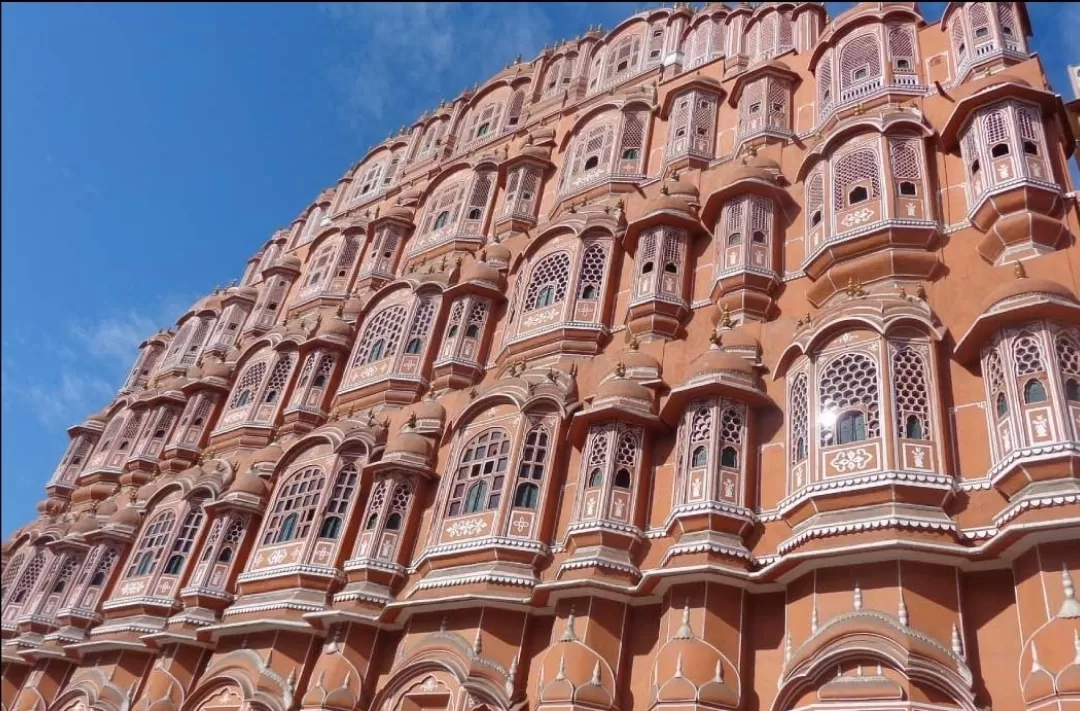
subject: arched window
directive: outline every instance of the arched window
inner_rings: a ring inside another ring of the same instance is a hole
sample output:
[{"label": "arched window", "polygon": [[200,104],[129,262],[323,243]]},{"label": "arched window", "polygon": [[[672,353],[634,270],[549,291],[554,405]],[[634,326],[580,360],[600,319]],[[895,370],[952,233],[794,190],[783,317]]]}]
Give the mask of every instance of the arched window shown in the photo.
[{"label": "arched window", "polygon": [[729,235],[727,240],[728,246],[735,246],[741,244],[741,233],[736,232]]},{"label": "arched window", "polygon": [[281,393],[286,387],[293,363],[293,356],[290,354],[281,356],[275,364],[268,381],[263,399],[264,403],[273,403],[277,401]]},{"label": "arched window", "polygon": [[437,216],[434,225],[434,229],[438,230],[446,226],[449,220],[450,216],[450,211],[441,211]]},{"label": "arched window", "polygon": [[792,446],[792,464],[797,464],[805,461],[808,455],[809,425],[808,418],[809,414],[808,405],[808,385],[805,373],[798,373],[793,380],[789,397],[789,410]]},{"label": "arched window", "polygon": [[1009,144],[1002,142],[1004,143],[997,143],[991,147],[991,156],[995,158],[1002,157],[1009,155],[1010,151]]},{"label": "arched window", "polygon": [[1009,411],[1006,397],[1004,393],[998,393],[996,400],[996,412],[999,418],[1008,414]]},{"label": "arched window", "polygon": [[485,509],[494,509],[498,507],[509,461],[510,438],[504,429],[491,429],[482,433],[469,442],[461,454],[450,499],[448,515],[452,517],[462,513],[472,513]]},{"label": "arched window", "polygon": [[929,384],[931,379],[926,359],[914,346],[894,347],[892,358],[892,384],[898,430],[908,439],[930,439],[930,432],[928,426],[930,415]]},{"label": "arched window", "polygon": [[563,251],[544,258],[533,269],[530,280],[525,292],[525,298],[523,311],[527,312],[562,301],[566,295],[569,283],[570,256]]},{"label": "arched window", "polygon": [[614,481],[614,487],[622,489],[628,489],[631,487],[632,479],[631,473],[625,468],[620,468],[616,473]]},{"label": "arched window", "polygon": [[851,190],[848,195],[848,204],[851,205],[857,204],[866,201],[868,198],[868,192],[866,188],[862,186],[858,186]]},{"label": "arched window", "polygon": [[421,339],[417,338],[412,338],[408,343],[405,350],[406,354],[419,354],[422,347],[422,343]]},{"label": "arched window", "polygon": [[378,520],[378,513],[371,513],[368,518],[365,525],[365,530],[370,530],[374,529],[377,524]]},{"label": "arched window", "polygon": [[842,355],[831,361],[823,372],[819,381],[820,399],[823,411],[841,413],[832,427],[822,427],[822,445],[843,444],[880,436],[878,375],[876,363],[868,354],[855,352]]},{"label": "arched window", "polygon": [[535,509],[537,505],[538,495],[538,487],[533,484],[523,482],[518,485],[515,493],[514,506],[529,509]]},{"label": "arched window", "polygon": [[463,513],[474,513],[482,510],[487,490],[486,482],[479,481],[470,486],[465,501]]},{"label": "arched window", "polygon": [[606,263],[606,250],[602,244],[594,243],[587,247],[582,257],[579,280],[581,299],[592,300],[598,298],[600,288],[603,282]]},{"label": "arched window", "polygon": [[907,439],[918,440],[923,439],[923,428],[922,423],[918,416],[914,415],[909,415],[907,418],[904,429],[904,435]]},{"label": "arched window", "polygon": [[384,358],[394,355],[403,332],[406,315],[406,308],[401,305],[393,305],[384,309],[371,318],[364,329],[364,333],[359,343],[353,365],[375,362]]},{"label": "arched window", "polygon": [[267,367],[266,362],[259,362],[249,366],[238,380],[230,406],[230,409],[237,409],[250,403],[254,396],[254,391],[261,383]]},{"label": "arched window", "polygon": [[400,530],[402,521],[402,517],[400,513],[395,512],[390,515],[387,520],[386,529],[394,531]]},{"label": "arched window", "polygon": [[1033,404],[1042,403],[1047,401],[1047,395],[1045,387],[1041,381],[1037,379],[1032,379],[1027,382],[1024,387],[1024,396],[1025,404]]},{"label": "arched window", "polygon": [[184,563],[193,546],[204,516],[203,506],[204,498],[198,498],[190,501],[188,511],[182,523],[171,549],[171,554],[163,574],[170,575],[177,575],[182,571]]},{"label": "arched window", "polygon": [[115,547],[110,547],[102,556],[98,563],[94,573],[90,580],[90,588],[96,588],[102,586],[119,558],[119,550]]},{"label": "arched window", "polygon": [[753,232],[752,237],[752,241],[756,244],[764,244],[766,241],[766,236],[764,232],[759,230]]},{"label": "arched window", "polygon": [[588,481],[588,488],[598,488],[602,486],[603,480],[603,472],[600,468],[596,468],[591,471]]},{"label": "arched window", "polygon": [[139,577],[149,574],[160,557],[169,541],[169,537],[175,524],[176,516],[173,511],[164,511],[155,516],[148,524],[140,542],[131,558],[131,562],[126,573],[126,578]]},{"label": "arched window", "polygon": [[358,474],[355,460],[351,459],[346,461],[339,471],[335,480],[334,486],[324,512],[324,518],[320,527],[319,538],[334,539],[338,537],[343,519],[356,492]]},{"label": "arched window", "polygon": [[863,201],[880,197],[880,159],[874,150],[864,148],[853,151],[835,160],[833,167],[834,208],[840,210]]},{"label": "arched window", "polygon": [[286,542],[298,538],[305,538],[308,534],[316,512],[325,481],[325,476],[319,467],[307,467],[293,474],[282,485],[270,510],[270,518],[263,537],[262,544],[267,545]]},{"label": "arched window", "polygon": [[10,603],[18,604],[23,602],[36,583],[41,573],[45,567],[46,559],[46,555],[44,551],[37,549],[21,575],[16,587],[12,593]]},{"label": "arched window", "polygon": [[910,181],[901,181],[899,184],[899,193],[903,196],[916,196],[917,193],[915,183]]},{"label": "arched window", "polygon": [[843,413],[837,420],[836,426],[837,432],[837,444],[846,444],[867,439],[866,424],[865,416],[862,412],[856,411]]},{"label": "arched window", "polygon": [[587,158],[584,164],[584,169],[587,171],[596,168],[599,164],[599,157],[594,155]]},{"label": "arched window", "polygon": [[736,448],[728,446],[721,451],[721,466],[731,468],[738,468],[738,454]]},{"label": "arched window", "polygon": [[699,446],[694,449],[692,457],[692,466],[695,468],[699,468],[706,467],[708,463],[708,456],[706,448],[703,446]]},{"label": "arched window", "polygon": [[840,51],[839,58],[841,90],[843,90],[865,81],[882,76],[881,55],[878,39],[874,34],[867,33],[850,40]]},{"label": "arched window", "polygon": [[1065,384],[1066,397],[1069,401],[1080,402],[1080,383],[1075,379],[1070,378]]}]

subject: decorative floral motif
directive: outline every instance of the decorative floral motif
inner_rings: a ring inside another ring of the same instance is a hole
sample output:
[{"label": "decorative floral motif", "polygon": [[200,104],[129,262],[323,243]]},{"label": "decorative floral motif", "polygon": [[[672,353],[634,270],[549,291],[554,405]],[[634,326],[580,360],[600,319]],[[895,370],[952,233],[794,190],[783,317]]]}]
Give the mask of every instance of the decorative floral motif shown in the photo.
[{"label": "decorative floral motif", "polygon": [[831,464],[834,469],[839,472],[844,473],[864,470],[873,460],[873,456],[863,448],[839,452],[833,459]]},{"label": "decorative floral motif", "polygon": [[484,519],[480,518],[472,518],[455,521],[446,528],[446,532],[451,538],[475,536],[484,531],[488,525]]},{"label": "decorative floral motif", "polygon": [[272,565],[277,565],[283,562],[287,557],[287,553],[284,549],[280,548],[271,553],[268,558],[268,562]]},{"label": "decorative floral motif", "polygon": [[841,223],[844,227],[849,228],[863,223],[869,220],[873,215],[873,210],[864,207],[854,212],[850,213],[841,220]]}]

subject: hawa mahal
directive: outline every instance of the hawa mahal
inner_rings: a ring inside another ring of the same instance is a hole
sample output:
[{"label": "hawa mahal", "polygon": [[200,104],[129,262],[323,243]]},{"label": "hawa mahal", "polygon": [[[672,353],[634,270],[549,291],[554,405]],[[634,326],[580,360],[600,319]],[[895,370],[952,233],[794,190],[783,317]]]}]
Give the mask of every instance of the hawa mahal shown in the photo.
[{"label": "hawa mahal", "polygon": [[915,2],[865,2],[831,20],[820,2],[658,7],[516,61],[376,146],[253,254],[237,282],[200,298],[169,330],[147,335],[115,400],[68,430],[70,442],[31,521],[2,545],[2,711],[1061,711],[1080,708],[1080,249],[1080,212],[1067,170],[1077,144],[1068,107],[1049,89],[1023,3],[950,3],[939,22],[926,22]]}]

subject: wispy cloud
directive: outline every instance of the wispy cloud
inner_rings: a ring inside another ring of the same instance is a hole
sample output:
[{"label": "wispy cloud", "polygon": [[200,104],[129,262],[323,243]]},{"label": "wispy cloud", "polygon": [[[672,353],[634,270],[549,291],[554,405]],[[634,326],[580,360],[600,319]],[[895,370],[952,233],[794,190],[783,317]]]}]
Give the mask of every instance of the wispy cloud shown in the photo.
[{"label": "wispy cloud", "polygon": [[46,334],[25,338],[21,351],[24,356],[17,364],[12,358],[5,359],[0,373],[0,396],[6,414],[11,415],[14,408],[25,409],[46,427],[68,426],[102,407],[112,399],[134,360],[139,344],[161,327],[172,323],[193,300],[175,295],[161,297],[152,315],[136,309],[110,314],[94,322],[72,324],[59,340]]},{"label": "wispy cloud", "polygon": [[71,327],[71,337],[91,355],[97,358],[126,360],[130,361],[139,344],[156,330],[156,323],[153,319],[131,310],[125,315],[117,317],[109,317],[92,324],[88,327],[76,324]]},{"label": "wispy cloud", "polygon": [[451,100],[464,89],[490,76],[519,54],[526,59],[534,57],[545,44],[574,35],[590,23],[629,16],[641,3],[582,4],[574,3],[324,3],[319,6],[328,17],[352,34],[356,49],[353,56],[339,62],[331,71],[331,79],[344,96],[344,117],[353,128],[362,132],[387,130],[396,122],[414,120],[422,110],[434,108],[440,99]]}]

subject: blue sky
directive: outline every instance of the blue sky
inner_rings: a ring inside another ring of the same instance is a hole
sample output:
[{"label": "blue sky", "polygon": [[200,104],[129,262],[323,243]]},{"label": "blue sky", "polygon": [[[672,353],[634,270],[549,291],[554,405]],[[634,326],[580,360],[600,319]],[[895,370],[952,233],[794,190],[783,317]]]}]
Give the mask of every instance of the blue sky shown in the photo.
[{"label": "blue sky", "polygon": [[[2,537],[29,520],[67,441],[64,429],[107,404],[127,372],[139,342],[159,327],[166,327],[198,297],[240,275],[246,260],[277,227],[286,225],[372,145],[425,110],[491,75],[519,53],[530,59],[544,44],[578,35],[594,22],[610,27],[644,5],[639,3],[451,4],[8,4],[2,5],[2,273],[2,467]],[[1056,90],[1071,98],[1064,65],[1080,58],[1066,40],[1080,22],[1076,3],[1031,4],[1036,47]],[[927,19],[938,19],[945,3],[922,3]],[[833,14],[854,3],[828,3]]]}]

